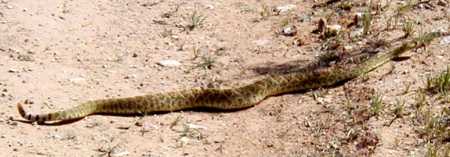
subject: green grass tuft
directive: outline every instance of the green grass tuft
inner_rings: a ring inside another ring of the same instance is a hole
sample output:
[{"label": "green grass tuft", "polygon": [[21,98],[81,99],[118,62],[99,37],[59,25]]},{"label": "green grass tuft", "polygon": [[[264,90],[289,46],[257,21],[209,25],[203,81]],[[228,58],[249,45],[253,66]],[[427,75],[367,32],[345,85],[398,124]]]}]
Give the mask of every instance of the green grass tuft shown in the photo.
[{"label": "green grass tuft", "polygon": [[201,14],[196,11],[194,11],[190,16],[190,20],[188,26],[187,24],[187,28],[191,31],[203,25],[204,21],[206,20],[206,16],[205,16]]},{"label": "green grass tuft", "polygon": [[383,99],[381,94],[376,94],[371,97],[370,106],[370,112],[372,116],[376,116],[381,115],[379,114],[383,111],[384,107]]},{"label": "green grass tuft", "polygon": [[429,92],[434,93],[439,93],[446,96],[447,95],[449,90],[450,90],[450,65],[445,71],[434,77],[431,77],[427,79],[427,84],[426,88]]}]

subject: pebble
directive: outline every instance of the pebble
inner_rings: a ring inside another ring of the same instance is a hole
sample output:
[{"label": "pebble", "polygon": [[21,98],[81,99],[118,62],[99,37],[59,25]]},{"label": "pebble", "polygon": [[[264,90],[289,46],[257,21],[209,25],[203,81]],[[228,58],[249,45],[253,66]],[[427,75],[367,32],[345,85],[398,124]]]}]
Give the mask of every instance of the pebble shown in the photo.
[{"label": "pebble", "polygon": [[209,4],[209,5],[204,6],[208,9],[211,9],[212,10],[216,8],[214,6]]},{"label": "pebble", "polygon": [[446,36],[442,38],[440,42],[440,44],[444,45],[445,44],[450,44],[450,36]]},{"label": "pebble", "polygon": [[186,144],[190,143],[190,141],[191,141],[188,137],[184,136],[179,139],[180,141],[183,145]]},{"label": "pebble", "polygon": [[327,29],[330,31],[340,32],[342,28],[342,26],[340,25],[331,25],[327,26]]},{"label": "pebble", "polygon": [[112,149],[109,155],[109,156],[114,157],[127,156],[130,152],[124,149],[124,148],[119,147],[116,147],[112,148]]},{"label": "pebble", "polygon": [[113,153],[109,156],[114,157],[116,157],[125,156],[129,154],[129,152],[127,151],[123,151],[121,152]]},{"label": "pebble", "polygon": [[351,51],[353,48],[353,46],[347,45],[343,47],[345,48],[344,49],[347,51]]},{"label": "pebble", "polygon": [[448,2],[446,2],[443,0],[439,0],[437,4],[443,7],[446,7]]},{"label": "pebble", "polygon": [[312,20],[312,16],[310,15],[300,15],[298,18],[299,21],[302,22],[310,22]]},{"label": "pebble", "polygon": [[133,79],[137,78],[137,75],[135,74],[130,74],[132,75],[128,75],[123,78],[125,79]]},{"label": "pebble", "polygon": [[57,140],[61,140],[64,138],[60,135],[56,134],[51,134],[50,136],[49,134],[49,138],[55,139]]},{"label": "pebble", "polygon": [[355,30],[350,33],[350,37],[352,38],[356,38],[362,36],[363,34],[363,29],[361,28],[359,28]]},{"label": "pebble", "polygon": [[268,45],[271,41],[267,39],[258,39],[260,40],[256,40],[252,42],[254,43],[258,46],[263,46]]},{"label": "pebble", "polygon": [[18,73],[19,71],[19,70],[11,68],[11,69],[8,70],[9,73]]},{"label": "pebble", "polygon": [[327,25],[326,28],[325,36],[328,37],[334,36],[338,34],[342,29],[342,26],[340,25]]},{"label": "pebble", "polygon": [[176,67],[181,65],[181,63],[175,60],[162,60],[157,63],[157,64],[164,67]]},{"label": "pebble", "polygon": [[87,80],[85,78],[79,77],[75,77],[77,78],[73,78],[69,79],[69,81],[75,84],[80,84],[85,82]]},{"label": "pebble", "polygon": [[295,9],[296,7],[296,5],[292,4],[289,4],[285,5],[279,6],[274,9],[275,13],[279,15],[281,14],[285,14]]},{"label": "pebble", "polygon": [[194,124],[189,123],[185,125],[187,126],[187,127],[191,129],[207,129],[207,127],[205,126]]},{"label": "pebble", "polygon": [[297,30],[295,26],[286,26],[282,29],[281,33],[282,35],[289,36],[293,36],[297,34]]}]

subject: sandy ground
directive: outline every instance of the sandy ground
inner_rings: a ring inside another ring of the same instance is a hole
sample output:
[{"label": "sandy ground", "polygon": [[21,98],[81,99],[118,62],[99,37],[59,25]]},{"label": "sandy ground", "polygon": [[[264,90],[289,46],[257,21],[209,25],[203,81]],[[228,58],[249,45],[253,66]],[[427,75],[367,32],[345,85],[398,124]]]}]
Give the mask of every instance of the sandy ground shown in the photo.
[{"label": "sandy ground", "polygon": [[[426,78],[442,71],[450,64],[450,44],[440,43],[438,39],[426,48],[414,51],[409,59],[387,64],[363,78],[358,78],[338,87],[295,94],[288,94],[267,99],[255,107],[239,111],[218,113],[186,111],[135,117],[124,117],[95,115],[70,124],[58,126],[45,126],[22,123],[11,119],[21,119],[14,104],[28,100],[27,110],[35,113],[46,112],[69,108],[88,100],[132,96],[197,87],[227,87],[247,83],[276,68],[271,67],[293,62],[299,65],[305,65],[323,52],[320,47],[324,41],[311,32],[316,28],[318,19],[334,14],[350,15],[362,11],[366,5],[357,0],[352,10],[337,10],[329,6],[313,7],[323,1],[297,1],[291,0],[269,1],[252,0],[248,1],[230,0],[155,0],[133,1],[109,0],[92,1],[88,0],[35,1],[23,0],[0,0],[0,156],[140,156],[144,157],[165,156],[342,156],[424,156],[427,151],[427,141],[417,133],[418,125],[413,122],[414,113],[395,120],[391,125],[384,125],[392,119],[392,105],[399,101],[405,102],[408,112],[415,102],[415,91],[425,86]],[[416,34],[433,30],[449,30],[449,2],[444,0],[412,7],[404,16],[417,22]],[[358,112],[347,115],[348,100],[352,101],[353,107],[368,106],[373,93],[381,93],[385,107],[380,116],[364,117],[357,123],[348,122],[358,120]],[[296,27],[297,33],[293,37],[279,32],[285,22]],[[430,99],[429,103],[437,110],[449,107],[449,103]],[[291,4],[296,7],[287,12],[274,13],[272,8]],[[164,60],[176,60],[180,65],[168,66],[157,64]],[[393,0],[389,8],[394,9],[406,2]],[[191,26],[193,13],[200,19],[199,25]],[[379,17],[377,26],[382,26],[389,15]],[[401,28],[391,32],[392,36],[402,35]]]}]

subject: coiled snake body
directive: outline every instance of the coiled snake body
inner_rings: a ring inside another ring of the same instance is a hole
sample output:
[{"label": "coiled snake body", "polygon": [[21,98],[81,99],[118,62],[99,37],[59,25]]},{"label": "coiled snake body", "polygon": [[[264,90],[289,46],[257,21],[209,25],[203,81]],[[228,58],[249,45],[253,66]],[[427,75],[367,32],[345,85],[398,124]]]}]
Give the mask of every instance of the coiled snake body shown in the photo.
[{"label": "coiled snake body", "polygon": [[284,74],[272,75],[266,77],[253,83],[240,87],[224,89],[214,88],[207,88],[193,89],[164,93],[152,94],[140,96],[124,98],[117,98],[88,101],[77,106],[66,110],[43,114],[32,114],[25,112],[21,104],[17,104],[18,110],[21,116],[27,120],[33,122],[60,121],[78,119],[94,114],[138,114],[160,112],[166,112],[197,108],[212,108],[222,110],[228,110],[248,108],[254,105],[268,97],[281,94],[335,85],[340,82],[352,79],[369,72],[408,50],[415,48],[441,35],[440,33],[431,33],[421,39],[426,40],[413,40],[391,50],[385,53],[378,53],[366,58],[359,63],[348,66],[335,65],[335,66],[323,67]]}]

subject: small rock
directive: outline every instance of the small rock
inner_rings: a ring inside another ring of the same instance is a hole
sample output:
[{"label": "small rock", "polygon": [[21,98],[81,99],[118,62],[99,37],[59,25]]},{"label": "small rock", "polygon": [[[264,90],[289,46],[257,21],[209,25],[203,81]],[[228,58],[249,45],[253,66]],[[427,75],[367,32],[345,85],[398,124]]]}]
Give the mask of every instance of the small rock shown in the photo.
[{"label": "small rock", "polygon": [[359,27],[358,28],[363,26],[363,17],[364,13],[362,12],[358,12],[356,13],[355,13],[353,18],[353,22],[352,24],[357,26],[355,27]]},{"label": "small rock", "polygon": [[114,157],[127,156],[130,152],[126,150],[124,149],[126,148],[118,147],[113,147],[111,150],[110,155],[108,156]]},{"label": "small rock", "polygon": [[205,126],[194,124],[189,123],[185,125],[187,126],[187,127],[191,129],[207,129],[207,127]]},{"label": "small rock", "polygon": [[73,78],[69,79],[69,81],[75,84],[80,84],[85,82],[87,80],[81,77],[75,77],[77,78]]},{"label": "small rock", "polygon": [[138,54],[134,53],[132,55],[133,59],[134,58],[138,57]]},{"label": "small rock", "polygon": [[295,9],[296,7],[296,5],[292,4],[289,4],[285,5],[279,6],[274,9],[274,12],[279,15],[288,13],[289,12]]},{"label": "small rock", "polygon": [[58,140],[62,140],[64,138],[60,135],[56,134],[53,134],[49,135],[49,138]]},{"label": "small rock", "polygon": [[355,31],[350,32],[350,37],[352,38],[356,38],[362,36],[364,31],[363,30],[361,27],[360,29],[356,29]]},{"label": "small rock", "polygon": [[295,26],[287,26],[285,27],[281,30],[281,34],[287,36],[293,36],[297,34],[297,30]]},{"label": "small rock", "polygon": [[347,45],[343,47],[345,48],[344,49],[347,51],[349,51],[353,49],[353,46]]},{"label": "small rock", "polygon": [[443,0],[439,0],[437,4],[441,6],[446,7],[447,6],[447,2]]},{"label": "small rock", "polygon": [[137,75],[135,74],[130,74],[132,75],[128,75],[123,78],[125,79],[133,79],[137,77]]},{"label": "small rock", "polygon": [[191,140],[187,137],[185,136],[182,137],[178,140],[184,145],[190,143]]},{"label": "small rock", "polygon": [[440,44],[444,44],[442,45],[446,44],[450,44],[450,36],[446,36],[442,38],[440,42]]},{"label": "small rock", "polygon": [[253,41],[257,46],[263,46],[268,45],[271,41],[267,39],[261,39]]},{"label": "small rock", "polygon": [[299,22],[310,22],[312,18],[312,16],[310,15],[300,15],[298,18]]},{"label": "small rock", "polygon": [[164,67],[176,67],[181,65],[181,63],[175,60],[162,60],[157,63],[157,64]]},{"label": "small rock", "polygon": [[329,25],[326,27],[329,31],[340,32],[342,28],[342,26],[341,25]]},{"label": "small rock", "polygon": [[121,151],[123,152],[119,152],[111,154],[111,157],[118,157],[122,156],[126,156],[130,153],[127,151]]},{"label": "small rock", "polygon": [[211,10],[215,8],[214,6],[209,4],[210,5],[206,5],[205,8],[207,9],[211,9]]},{"label": "small rock", "polygon": [[304,45],[308,43],[303,39],[305,38],[302,37],[296,37],[293,42],[293,45],[299,46],[303,46]]},{"label": "small rock", "polygon": [[20,72],[16,69],[15,69],[12,68],[7,71],[10,73],[16,73]]},{"label": "small rock", "polygon": [[27,99],[24,101],[24,104],[33,104],[35,103],[31,100]]},{"label": "small rock", "polygon": [[342,26],[340,25],[327,25],[326,27],[325,36],[328,37],[335,36],[342,30]]}]

